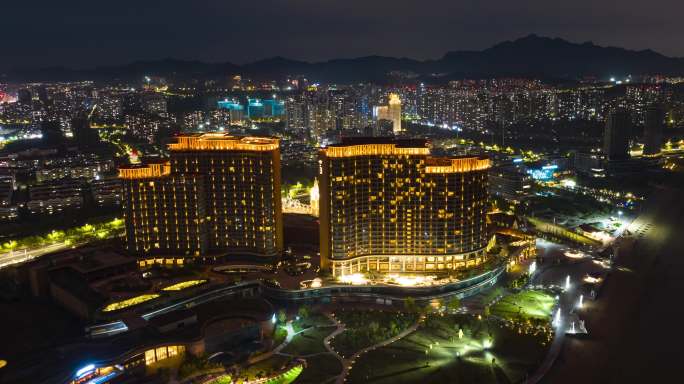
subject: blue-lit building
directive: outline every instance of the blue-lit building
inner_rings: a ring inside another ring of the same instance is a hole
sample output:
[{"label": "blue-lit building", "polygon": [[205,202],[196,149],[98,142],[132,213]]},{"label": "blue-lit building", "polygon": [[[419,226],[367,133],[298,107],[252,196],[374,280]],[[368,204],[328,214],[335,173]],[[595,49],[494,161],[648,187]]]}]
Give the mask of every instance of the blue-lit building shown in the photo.
[{"label": "blue-lit building", "polygon": [[260,118],[264,117],[264,103],[259,99],[248,99],[247,110],[247,118]]},{"label": "blue-lit building", "polygon": [[264,106],[264,115],[268,117],[277,117],[285,115],[285,105],[284,100],[268,99],[262,102]]},{"label": "blue-lit building", "polygon": [[218,107],[224,109],[231,110],[231,117],[234,112],[245,113],[247,118],[256,119],[274,117],[280,117],[285,115],[285,104],[284,100],[270,99],[266,99],[248,98],[246,106],[234,99],[225,99],[221,101],[218,101]]},{"label": "blue-lit building", "polygon": [[236,100],[232,99],[225,99],[218,102],[218,108],[228,110],[230,115],[230,120],[231,124],[241,124],[244,118],[244,106]]},{"label": "blue-lit building", "polygon": [[248,99],[247,110],[247,116],[250,118],[258,118],[279,117],[285,115],[285,105],[284,101],[273,99]]},{"label": "blue-lit building", "polygon": [[244,106],[237,101],[233,99],[223,99],[225,100],[218,101],[218,108],[225,109],[232,111],[244,111]]}]

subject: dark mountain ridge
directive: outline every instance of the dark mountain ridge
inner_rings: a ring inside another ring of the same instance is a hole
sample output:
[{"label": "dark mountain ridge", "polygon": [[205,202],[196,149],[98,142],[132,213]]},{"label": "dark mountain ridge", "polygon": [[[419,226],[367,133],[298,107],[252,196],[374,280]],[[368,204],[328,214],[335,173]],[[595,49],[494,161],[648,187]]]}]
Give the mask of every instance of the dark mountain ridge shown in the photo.
[{"label": "dark mountain ridge", "polygon": [[200,79],[223,78],[236,74],[255,79],[281,79],[289,75],[304,75],[312,81],[340,83],[396,81],[390,74],[405,73],[422,81],[437,82],[455,78],[474,77],[522,76],[573,80],[588,76],[603,77],[650,74],[684,75],[684,58],[667,57],[651,50],[631,50],[615,47],[601,47],[590,42],[574,43],[558,38],[552,38],[530,35],[511,41],[503,42],[481,51],[453,51],[436,60],[419,60],[378,56],[338,59],[312,63],[280,57],[269,58],[242,65],[228,63],[208,63],[167,58],[162,60],[139,61],[119,66],[101,66],[86,70],[77,70],[59,67],[14,70],[4,75],[5,81],[66,81],[70,80],[135,81],[146,75],[152,75],[180,79]]}]

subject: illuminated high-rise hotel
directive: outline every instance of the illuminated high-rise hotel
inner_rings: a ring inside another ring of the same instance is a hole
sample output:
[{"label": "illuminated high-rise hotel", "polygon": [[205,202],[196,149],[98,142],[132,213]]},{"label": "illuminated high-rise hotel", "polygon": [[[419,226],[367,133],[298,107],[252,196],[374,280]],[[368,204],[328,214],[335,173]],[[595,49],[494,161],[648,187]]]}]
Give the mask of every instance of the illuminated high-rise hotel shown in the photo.
[{"label": "illuminated high-rise hotel", "polygon": [[486,258],[486,250],[490,242],[486,227],[486,215],[489,159],[479,157],[431,157],[427,140],[408,140],[385,138],[357,138],[345,140],[340,144],[321,149],[319,162],[321,267],[330,270],[336,276],[373,271],[384,273],[447,273],[481,264]]},{"label": "illuminated high-rise hotel", "polygon": [[283,247],[282,231],[279,140],[273,138],[237,137],[219,133],[178,136],[177,142],[169,145],[171,159],[166,163],[122,168],[119,173],[124,185],[124,209],[127,245],[130,252],[143,255],[196,256],[249,255],[274,256],[280,253]]}]

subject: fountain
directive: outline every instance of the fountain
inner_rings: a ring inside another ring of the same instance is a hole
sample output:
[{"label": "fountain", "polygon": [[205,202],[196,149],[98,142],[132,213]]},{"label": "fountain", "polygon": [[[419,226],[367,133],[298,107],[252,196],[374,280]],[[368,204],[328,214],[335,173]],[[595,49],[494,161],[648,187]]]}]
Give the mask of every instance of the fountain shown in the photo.
[{"label": "fountain", "polygon": [[558,308],[554,317],[552,324],[554,326],[559,326],[561,321],[561,313],[560,308]]},{"label": "fountain", "polygon": [[462,339],[464,334],[462,329],[459,329],[458,335],[459,339]]},{"label": "fountain", "polygon": [[579,297],[578,308],[582,308],[583,306],[583,295],[580,295]]},{"label": "fountain", "polygon": [[571,333],[574,334],[576,333],[575,324],[574,320],[571,324]]},{"label": "fountain", "polygon": [[565,289],[566,291],[570,289],[570,276],[568,275],[566,276]]}]

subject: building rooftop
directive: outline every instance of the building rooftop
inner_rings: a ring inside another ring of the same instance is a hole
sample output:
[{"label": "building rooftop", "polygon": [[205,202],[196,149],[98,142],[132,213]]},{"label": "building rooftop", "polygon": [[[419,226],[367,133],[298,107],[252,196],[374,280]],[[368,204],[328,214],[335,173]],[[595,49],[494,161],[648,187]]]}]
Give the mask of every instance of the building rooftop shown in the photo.
[{"label": "building rooftop", "polygon": [[67,266],[54,270],[50,272],[50,278],[53,283],[60,287],[91,307],[96,308],[105,303],[106,299],[103,295],[92,289],[88,282],[83,277],[83,276],[71,267]]},{"label": "building rooftop", "polygon": [[487,157],[460,156],[458,157],[428,157],[425,162],[426,166],[425,169],[426,173],[462,173],[487,169],[491,166],[490,161]]},{"label": "building rooftop", "polygon": [[234,136],[227,133],[199,133],[197,134],[189,134],[181,135],[176,137],[177,142],[168,145],[171,151],[256,151],[260,152],[265,151],[272,151],[279,148],[279,139],[272,137],[240,136]]},{"label": "building rooftop", "polygon": [[357,145],[374,144],[392,144],[400,148],[430,147],[430,141],[426,139],[402,138],[397,138],[390,136],[386,137],[343,137],[341,142],[328,146],[331,147],[341,147]]},{"label": "building rooftop", "polygon": [[320,150],[329,158],[367,156],[385,156],[400,155],[425,156],[430,155],[430,144],[428,140],[422,139],[398,139],[391,137],[349,137],[343,139],[341,143],[334,144]]},{"label": "building rooftop", "polygon": [[160,177],[169,175],[171,172],[171,167],[169,162],[163,161],[165,162],[156,162],[140,165],[128,165],[119,168],[119,178],[126,179],[139,179]]}]

